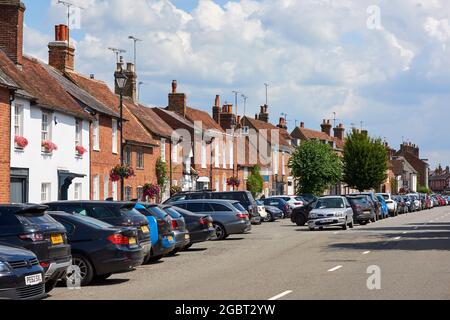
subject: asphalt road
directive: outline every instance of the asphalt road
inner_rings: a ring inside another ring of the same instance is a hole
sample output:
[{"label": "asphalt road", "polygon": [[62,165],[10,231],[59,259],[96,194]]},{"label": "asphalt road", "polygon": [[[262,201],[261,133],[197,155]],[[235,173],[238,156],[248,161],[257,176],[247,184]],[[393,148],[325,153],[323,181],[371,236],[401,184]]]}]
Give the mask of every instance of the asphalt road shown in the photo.
[{"label": "asphalt road", "polygon": [[[450,206],[396,217],[365,226],[357,226],[352,230],[327,229],[323,231],[309,232],[306,227],[297,227],[286,220],[254,227],[251,234],[230,237],[227,241],[200,244],[174,257],[165,258],[159,263],[140,267],[134,272],[112,276],[109,280],[79,290],[55,289],[49,299],[101,299],[224,300],[313,299],[450,299]],[[380,289],[368,290],[367,281],[370,276],[378,276],[375,280],[371,278],[370,284],[381,285]]]}]

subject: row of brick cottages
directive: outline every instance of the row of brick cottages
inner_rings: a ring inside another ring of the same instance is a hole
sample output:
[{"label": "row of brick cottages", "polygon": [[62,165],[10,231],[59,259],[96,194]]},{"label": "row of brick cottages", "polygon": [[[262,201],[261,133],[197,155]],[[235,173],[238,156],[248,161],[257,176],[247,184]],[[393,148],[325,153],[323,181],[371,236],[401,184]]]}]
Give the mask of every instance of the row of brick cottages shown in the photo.
[{"label": "row of brick cottages", "polygon": [[[205,112],[187,107],[185,94],[176,92],[176,82],[173,83],[167,108],[147,108],[136,101],[136,76],[133,64],[127,64],[124,72],[128,78],[127,85],[124,91],[124,111],[123,140],[121,144],[119,132],[119,96],[110,90],[105,83],[96,80],[93,76],[85,77],[75,71],[75,50],[68,40],[68,28],[62,25],[55,27],[55,41],[49,44],[49,59],[48,64],[23,54],[23,18],[25,7],[20,1],[8,0],[1,3],[2,18],[0,22],[0,117],[3,142],[0,147],[0,202],[37,202],[61,199],[94,199],[119,198],[119,186],[117,181],[111,181],[110,170],[119,163],[122,143],[124,147],[124,158],[135,170],[135,176],[125,180],[125,199],[140,198],[145,183],[156,182],[155,163],[160,158],[166,162],[170,176],[169,185],[178,185],[184,190],[200,189],[209,187],[224,191],[234,189],[226,183],[230,177],[236,176],[244,181],[252,164],[238,159],[242,152],[234,152],[238,146],[235,139],[230,139],[224,129],[231,129],[237,122],[231,104],[221,107],[218,96],[214,108],[215,120]],[[288,156],[291,151],[289,135],[285,129],[281,129],[282,134],[278,144],[272,146],[270,136],[263,141],[269,145],[268,157],[273,163],[264,163],[265,192],[293,193],[293,179],[288,180]],[[206,141],[189,152],[182,149],[191,149],[192,143],[187,143],[181,135],[173,134],[174,130],[184,129],[192,138],[199,134],[195,121],[201,121],[203,126],[200,132]],[[268,122],[267,106],[261,109],[262,120],[242,118],[242,123],[257,130],[278,129]],[[244,148],[249,155],[251,142],[247,138]],[[201,161],[191,161],[200,157]],[[118,70],[124,67],[118,64]]]}]

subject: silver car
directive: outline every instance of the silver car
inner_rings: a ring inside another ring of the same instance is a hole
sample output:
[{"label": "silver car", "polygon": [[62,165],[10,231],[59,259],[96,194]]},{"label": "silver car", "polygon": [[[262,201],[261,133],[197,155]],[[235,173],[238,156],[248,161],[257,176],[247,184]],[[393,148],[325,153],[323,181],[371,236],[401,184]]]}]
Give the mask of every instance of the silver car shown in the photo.
[{"label": "silver car", "polygon": [[350,203],[345,197],[335,196],[329,196],[320,198],[312,211],[310,212],[308,224],[310,230],[314,230],[317,228],[323,229],[326,226],[340,226],[343,230],[347,230],[348,227],[353,228],[354,224],[353,214],[353,210]]},{"label": "silver car", "polygon": [[242,234],[251,230],[251,223],[249,219],[249,214],[239,201],[226,200],[200,199],[198,200],[182,200],[171,203],[173,206],[190,211],[194,213],[209,215],[213,218],[213,225],[216,231],[216,235],[211,240],[223,240],[232,234]]}]

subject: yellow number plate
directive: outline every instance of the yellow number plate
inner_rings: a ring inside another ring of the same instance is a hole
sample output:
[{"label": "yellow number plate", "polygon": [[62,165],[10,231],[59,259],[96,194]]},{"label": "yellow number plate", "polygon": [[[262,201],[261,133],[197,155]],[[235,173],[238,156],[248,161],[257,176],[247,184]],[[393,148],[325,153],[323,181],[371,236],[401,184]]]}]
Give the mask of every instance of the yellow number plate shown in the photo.
[{"label": "yellow number plate", "polygon": [[190,239],[190,235],[188,234],[186,234],[185,237],[186,240]]},{"label": "yellow number plate", "polygon": [[129,245],[135,245],[137,243],[136,238],[132,237],[130,238],[129,239]]},{"label": "yellow number plate", "polygon": [[143,233],[149,233],[149,228],[146,226],[142,226],[141,229]]},{"label": "yellow number plate", "polygon": [[209,226],[210,228],[214,226],[213,225],[212,223],[209,223]]},{"label": "yellow number plate", "polygon": [[62,244],[63,242],[63,238],[61,234],[56,234],[58,235],[52,235],[51,237],[51,241],[53,245]]},{"label": "yellow number plate", "polygon": [[168,240],[171,241],[173,241],[173,237],[172,236],[168,236]]}]

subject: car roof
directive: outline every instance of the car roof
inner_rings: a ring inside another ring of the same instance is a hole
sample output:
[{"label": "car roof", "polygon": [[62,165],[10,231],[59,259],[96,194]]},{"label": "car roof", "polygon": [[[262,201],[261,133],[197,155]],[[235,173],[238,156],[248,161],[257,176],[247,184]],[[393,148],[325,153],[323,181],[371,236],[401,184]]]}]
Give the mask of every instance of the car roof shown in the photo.
[{"label": "car roof", "polygon": [[192,200],[181,200],[170,203],[175,206],[176,206],[177,203],[203,203],[207,202],[210,203],[229,204],[238,203],[240,202],[236,200],[232,200],[214,199],[194,199]]},{"label": "car roof", "polygon": [[343,199],[346,197],[340,196],[322,196],[324,197],[320,197],[320,199],[329,199],[334,198]]},{"label": "car roof", "polygon": [[5,212],[13,214],[23,213],[34,212],[38,211],[39,212],[44,212],[48,210],[48,206],[44,205],[36,204],[12,204],[10,205],[0,205],[0,210],[1,212]]}]

